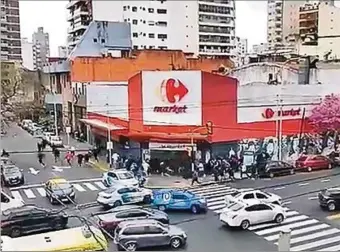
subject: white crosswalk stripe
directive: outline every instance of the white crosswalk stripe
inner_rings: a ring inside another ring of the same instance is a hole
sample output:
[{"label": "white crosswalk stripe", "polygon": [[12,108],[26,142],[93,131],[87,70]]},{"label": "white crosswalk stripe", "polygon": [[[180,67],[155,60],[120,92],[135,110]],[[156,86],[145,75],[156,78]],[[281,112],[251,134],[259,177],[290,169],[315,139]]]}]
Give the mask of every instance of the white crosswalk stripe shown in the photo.
[{"label": "white crosswalk stripe", "polygon": [[38,188],[36,189],[38,192],[42,197],[46,197],[46,192],[44,188]]},{"label": "white crosswalk stripe", "polygon": [[86,191],[85,187],[84,189],[80,184],[73,184],[74,187],[77,191],[82,192]]},{"label": "white crosswalk stripe", "polygon": [[95,186],[90,183],[83,183],[84,187],[85,186],[92,191],[97,191],[98,190]]},{"label": "white crosswalk stripe", "polygon": [[24,189],[24,193],[26,194],[27,198],[31,199],[36,198],[36,197],[32,190],[30,189]]},{"label": "white crosswalk stripe", "polygon": [[16,199],[23,200],[23,199],[19,191],[12,191],[11,193],[14,198]]},{"label": "white crosswalk stripe", "polygon": [[106,189],[105,185],[100,181],[98,181],[96,182],[93,183],[99,188],[102,189]]},{"label": "white crosswalk stripe", "polygon": [[[267,223],[250,226],[248,230],[263,238],[268,241],[278,245],[280,234],[283,229],[291,229],[291,251],[340,251],[340,229],[325,223],[322,223],[318,220],[302,214],[295,210],[284,207],[286,214],[286,219],[281,224],[273,223]],[[225,205],[224,199],[226,195],[233,194],[237,189],[232,188],[225,185],[211,185],[206,187],[199,187],[188,190],[198,195],[205,197],[207,201],[208,210],[209,209],[218,214],[222,212]]]}]

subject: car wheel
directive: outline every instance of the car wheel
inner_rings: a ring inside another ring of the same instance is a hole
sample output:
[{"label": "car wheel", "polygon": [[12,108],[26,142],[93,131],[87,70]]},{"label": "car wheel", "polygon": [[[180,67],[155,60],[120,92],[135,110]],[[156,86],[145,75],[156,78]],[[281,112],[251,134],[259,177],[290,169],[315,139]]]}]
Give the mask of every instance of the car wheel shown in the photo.
[{"label": "car wheel", "polygon": [[311,172],[312,170],[311,166],[310,168],[309,166],[307,169],[308,172]]},{"label": "car wheel", "polygon": [[145,197],[144,195],[143,203],[146,204],[151,204],[151,200],[152,202],[151,197],[150,195],[146,195]]},{"label": "car wheel", "polygon": [[52,205],[56,204],[55,203],[54,199],[51,197],[49,197],[49,200]]},{"label": "car wheel", "polygon": [[295,174],[295,170],[293,169],[290,170],[290,175],[294,175]]},{"label": "car wheel", "polygon": [[163,205],[159,205],[158,208],[160,211],[165,211],[166,207]]},{"label": "car wheel", "polygon": [[118,200],[118,201],[115,202],[113,206],[114,207],[118,207],[122,205],[122,202]]},{"label": "car wheel", "polygon": [[191,211],[193,214],[197,214],[199,211],[199,207],[196,205],[192,205],[191,207]]},{"label": "car wheel", "polygon": [[275,219],[274,219],[276,223],[282,223],[284,219],[284,216],[281,214],[277,214],[279,215],[276,215]]},{"label": "car wheel", "polygon": [[335,211],[336,207],[335,203],[333,202],[329,202],[327,205],[328,210],[331,211]]},{"label": "car wheel", "polygon": [[181,239],[176,237],[177,238],[172,238],[170,242],[170,244],[171,248],[176,249],[180,248],[182,245],[182,241]]},{"label": "car wheel", "polygon": [[244,230],[248,229],[250,225],[250,222],[247,220],[243,220],[241,223],[241,228]]},{"label": "car wheel", "polygon": [[275,174],[274,176],[274,173],[270,173],[269,176],[270,178],[274,178]]},{"label": "car wheel", "polygon": [[126,251],[136,251],[137,247],[137,244],[134,242],[129,242],[124,245]]},{"label": "car wheel", "polygon": [[329,164],[328,167],[328,169],[332,169],[333,166],[331,165],[333,164]]},{"label": "car wheel", "polygon": [[13,238],[18,237],[21,235],[21,229],[18,227],[13,227],[11,230],[11,235],[9,235]]}]

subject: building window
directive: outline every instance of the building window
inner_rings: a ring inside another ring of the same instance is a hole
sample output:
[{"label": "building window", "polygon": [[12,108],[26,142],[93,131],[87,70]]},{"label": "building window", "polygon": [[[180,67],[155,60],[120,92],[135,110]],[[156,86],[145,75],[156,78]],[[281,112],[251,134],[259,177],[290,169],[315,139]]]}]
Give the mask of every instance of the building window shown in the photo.
[{"label": "building window", "polygon": [[155,22],[153,21],[148,21],[149,26],[154,26],[155,24]]},{"label": "building window", "polygon": [[163,21],[159,21],[158,23],[157,21],[157,26],[167,27],[167,22]]},{"label": "building window", "polygon": [[152,8],[148,8],[148,12],[150,13],[154,13],[154,9]]},{"label": "building window", "polygon": [[136,38],[138,37],[138,33],[134,32],[136,33],[133,33],[133,37]]},{"label": "building window", "polygon": [[132,8],[132,12],[137,12],[137,7],[133,6]]},{"label": "building window", "polygon": [[149,33],[149,38],[155,38],[155,34],[151,33]]},{"label": "building window", "polygon": [[127,6],[123,6],[123,10],[126,11],[127,10]]},{"label": "building window", "polygon": [[158,34],[158,39],[167,39],[167,34]]},{"label": "building window", "polygon": [[157,13],[160,14],[167,14],[167,10],[165,9],[157,9]]},{"label": "building window", "polygon": [[97,38],[93,38],[93,42],[96,43],[98,42]]},{"label": "building window", "polygon": [[138,24],[138,20],[133,20],[132,23],[133,25],[137,25]]},{"label": "building window", "polygon": [[137,50],[138,49],[138,45],[134,45],[133,48],[133,49]]}]

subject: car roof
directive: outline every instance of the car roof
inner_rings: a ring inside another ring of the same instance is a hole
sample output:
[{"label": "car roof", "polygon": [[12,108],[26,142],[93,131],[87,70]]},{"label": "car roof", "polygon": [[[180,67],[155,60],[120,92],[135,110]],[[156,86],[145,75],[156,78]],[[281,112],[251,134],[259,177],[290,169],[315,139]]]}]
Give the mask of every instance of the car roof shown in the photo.
[{"label": "car roof", "polygon": [[68,181],[66,179],[62,178],[56,178],[48,180],[50,182],[54,184],[68,183]]},{"label": "car roof", "polygon": [[125,221],[120,223],[119,226],[121,227],[134,226],[150,224],[154,224],[152,225],[158,224],[158,221],[151,219],[139,219],[141,220],[136,219],[138,220]]},{"label": "car roof", "polygon": [[241,200],[239,200],[236,202],[243,204],[243,205],[249,207],[247,206],[251,206],[259,204],[266,204],[266,203],[260,200],[256,199],[250,199],[245,201]]}]

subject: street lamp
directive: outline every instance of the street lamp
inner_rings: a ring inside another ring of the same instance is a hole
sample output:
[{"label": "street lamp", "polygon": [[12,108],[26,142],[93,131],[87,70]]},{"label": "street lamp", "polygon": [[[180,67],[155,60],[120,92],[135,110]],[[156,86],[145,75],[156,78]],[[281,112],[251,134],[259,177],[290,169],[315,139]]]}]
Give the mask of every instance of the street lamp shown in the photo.
[{"label": "street lamp", "polygon": [[110,114],[109,105],[109,99],[107,95],[107,103],[104,105],[107,106],[107,136],[108,134],[107,143],[107,147],[109,159],[109,164],[111,169],[112,167],[112,151],[113,145],[111,139],[111,131],[109,126],[110,124],[110,120],[109,112]]}]

